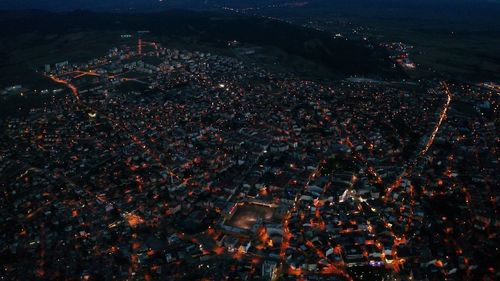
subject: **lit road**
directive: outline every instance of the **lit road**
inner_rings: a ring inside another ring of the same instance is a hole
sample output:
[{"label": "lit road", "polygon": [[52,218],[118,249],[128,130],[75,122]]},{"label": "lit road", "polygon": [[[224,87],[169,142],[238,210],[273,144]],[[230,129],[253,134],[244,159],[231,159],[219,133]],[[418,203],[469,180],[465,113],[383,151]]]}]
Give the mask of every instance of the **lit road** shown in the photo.
[{"label": "lit road", "polygon": [[418,154],[413,161],[406,165],[406,167],[396,181],[389,186],[386,190],[385,199],[386,203],[391,192],[395,189],[399,187],[404,177],[408,176],[412,171],[414,167],[418,162],[421,158],[425,156],[431,147],[440,128],[444,120],[446,119],[449,106],[452,100],[452,94],[449,89],[447,82],[442,82],[442,86],[443,90],[447,97],[446,101],[440,113],[438,121],[434,127],[431,134],[422,150]]},{"label": "lit road", "polygon": [[80,98],[78,93],[78,89],[72,84],[69,81],[61,79],[53,75],[49,75],[51,76],[46,76],[56,83],[65,85],[66,87],[70,89],[72,93],[78,102],[80,102]]}]

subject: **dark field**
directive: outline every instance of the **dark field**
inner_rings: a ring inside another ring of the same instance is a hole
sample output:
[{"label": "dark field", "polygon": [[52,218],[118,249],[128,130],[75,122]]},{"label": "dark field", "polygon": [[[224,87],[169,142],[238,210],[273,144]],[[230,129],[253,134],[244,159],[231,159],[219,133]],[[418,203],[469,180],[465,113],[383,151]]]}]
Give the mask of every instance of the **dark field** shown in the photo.
[{"label": "dark field", "polygon": [[411,54],[412,60],[417,63],[417,70],[408,74],[413,78],[450,78],[474,81],[497,81],[500,77],[500,22],[497,17],[500,12],[500,3],[493,1],[438,1],[402,1],[380,0],[376,1],[348,0],[325,1],[317,0],[301,7],[262,7],[256,13],[288,20],[300,24],[318,24],[327,31],[334,33],[350,34],[357,28],[357,36],[366,36],[376,42],[403,42],[415,46]]}]

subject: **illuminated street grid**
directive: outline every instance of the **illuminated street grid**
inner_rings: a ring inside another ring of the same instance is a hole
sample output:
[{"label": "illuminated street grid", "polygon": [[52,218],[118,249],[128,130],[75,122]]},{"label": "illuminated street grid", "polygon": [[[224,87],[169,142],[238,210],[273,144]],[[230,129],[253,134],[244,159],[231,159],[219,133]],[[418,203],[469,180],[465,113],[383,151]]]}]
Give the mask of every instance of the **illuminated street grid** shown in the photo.
[{"label": "illuminated street grid", "polygon": [[[38,89],[37,94],[57,93],[39,108],[34,108],[25,116],[7,118],[1,125],[3,134],[0,149],[1,222],[4,226],[0,242],[3,263],[0,274],[2,280],[31,280],[38,278],[65,280],[154,280],[269,280],[280,276],[286,280],[372,280],[399,276],[403,279],[453,280],[463,278],[493,280],[498,268],[494,255],[498,252],[498,89],[492,86],[430,81],[418,84],[340,81],[327,85],[299,79],[290,74],[274,73],[232,58],[205,53],[166,49],[156,44],[143,44],[138,55],[135,47],[112,48],[106,56],[81,64],[62,63],[43,74],[54,82],[52,89]],[[274,206],[274,220],[250,207],[240,202],[255,202]],[[227,223],[235,211],[239,221]],[[33,88],[22,94],[36,94]]]}]

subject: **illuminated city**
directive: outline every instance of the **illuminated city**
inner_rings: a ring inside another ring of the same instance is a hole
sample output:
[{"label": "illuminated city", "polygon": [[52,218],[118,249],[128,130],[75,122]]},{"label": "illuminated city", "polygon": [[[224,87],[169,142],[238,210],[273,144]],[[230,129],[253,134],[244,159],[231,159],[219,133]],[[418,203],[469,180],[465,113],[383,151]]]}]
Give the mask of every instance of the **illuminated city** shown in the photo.
[{"label": "illuminated city", "polygon": [[[162,17],[140,15],[95,17],[94,21],[113,22],[138,17],[116,29],[97,31],[82,30],[71,18],[93,18],[91,13],[66,18],[70,31],[62,35],[44,35],[44,40],[58,46],[68,44],[67,52],[52,52],[53,59],[40,59],[31,71],[15,77],[15,63],[0,68],[5,77],[0,88],[1,117],[0,168],[1,207],[0,280],[499,280],[498,164],[500,79],[495,81],[496,72],[483,81],[435,74],[436,70],[426,70],[419,60],[419,44],[369,39],[369,29],[357,28],[341,33],[327,33],[331,22],[319,20],[296,26],[292,19],[264,13],[306,8],[309,2],[275,1],[279,4],[246,7],[217,5],[199,25],[213,24],[216,31],[233,24],[237,34],[248,27],[236,18],[242,15],[264,21],[263,26],[278,34],[297,29],[297,40],[307,40],[309,49],[316,40],[325,40],[317,50],[339,46],[338,52],[353,53],[352,57],[317,57],[287,46],[250,43],[232,34],[204,45],[185,35],[161,35],[155,28]],[[70,52],[83,53],[92,47],[71,42],[87,41],[95,35],[100,47],[90,51],[92,57],[71,57]],[[326,66],[318,63],[324,60],[346,75],[319,76]],[[15,38],[11,42],[27,42],[47,26]],[[191,19],[187,33],[201,33]],[[364,70],[355,69],[356,62],[363,64]]]}]

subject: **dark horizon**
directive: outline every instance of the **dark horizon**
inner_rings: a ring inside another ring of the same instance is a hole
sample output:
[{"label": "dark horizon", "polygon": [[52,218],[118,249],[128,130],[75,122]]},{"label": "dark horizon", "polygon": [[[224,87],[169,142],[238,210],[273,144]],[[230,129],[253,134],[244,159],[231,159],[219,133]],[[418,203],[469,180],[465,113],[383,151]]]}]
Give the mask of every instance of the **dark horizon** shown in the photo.
[{"label": "dark horizon", "polygon": [[[117,0],[13,0],[3,0],[0,4],[0,9],[9,10],[36,9],[54,11],[89,10],[99,10],[104,11],[117,10],[126,11],[127,9],[136,10],[147,10],[157,8],[168,8],[177,7],[197,9],[218,6],[244,7],[273,5],[280,4],[291,5],[296,2],[288,0],[180,0],[131,0],[127,1]],[[358,5],[363,5],[367,7],[378,7],[382,9],[400,8],[423,8],[437,6],[449,8],[463,8],[467,7],[470,9],[489,7],[494,7],[500,4],[500,0],[412,0],[408,1],[404,0],[313,0],[298,3],[304,6],[313,6],[317,5],[329,7],[355,7]]]}]

